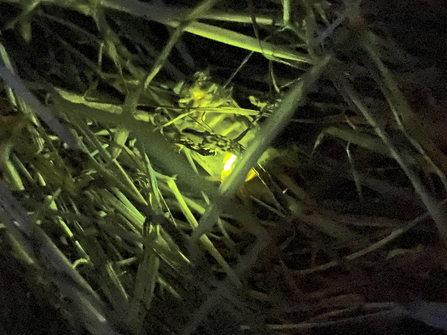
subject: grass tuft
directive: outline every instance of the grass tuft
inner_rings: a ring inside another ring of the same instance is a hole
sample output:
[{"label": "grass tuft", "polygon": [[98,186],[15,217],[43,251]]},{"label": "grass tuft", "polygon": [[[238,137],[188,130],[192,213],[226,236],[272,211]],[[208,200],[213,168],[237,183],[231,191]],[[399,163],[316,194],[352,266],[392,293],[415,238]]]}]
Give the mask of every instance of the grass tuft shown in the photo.
[{"label": "grass tuft", "polygon": [[[442,82],[423,87],[410,72],[442,76],[442,63],[423,68],[423,59],[397,39],[392,27],[359,1],[290,0],[276,1],[202,1],[195,6],[131,0],[75,1],[0,1],[1,18],[0,63],[0,223],[1,269],[13,264],[10,275],[20,282],[19,298],[31,297],[23,314],[17,310],[8,275],[0,276],[0,288],[5,287],[0,318],[42,324],[51,322],[43,315],[32,315],[36,304],[59,316],[53,327],[41,327],[45,333],[153,334],[291,334],[331,332],[349,334],[360,325],[369,333],[398,328],[400,320],[413,319],[438,329],[447,327],[433,318],[445,305],[447,224],[444,204],[447,168],[445,135],[441,134],[445,101],[435,93],[445,89]],[[0,324],[0,332],[36,334],[13,321]]]}]

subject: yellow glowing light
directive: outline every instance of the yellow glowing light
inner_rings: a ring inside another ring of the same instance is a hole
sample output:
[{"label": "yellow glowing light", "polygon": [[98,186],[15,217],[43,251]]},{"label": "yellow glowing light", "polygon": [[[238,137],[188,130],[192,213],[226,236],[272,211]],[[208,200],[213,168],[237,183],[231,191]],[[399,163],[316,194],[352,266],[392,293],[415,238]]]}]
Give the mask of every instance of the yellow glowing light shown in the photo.
[{"label": "yellow glowing light", "polygon": [[[221,174],[221,180],[223,181],[231,172],[235,161],[237,157],[235,155],[231,154],[226,154],[224,157],[224,166],[223,170]],[[245,182],[246,181],[248,181],[256,176],[256,173],[252,168],[247,175]]]},{"label": "yellow glowing light", "polygon": [[236,156],[232,154],[229,154],[224,157],[225,166],[224,164],[224,171],[231,171],[232,168],[235,161],[237,157]]}]

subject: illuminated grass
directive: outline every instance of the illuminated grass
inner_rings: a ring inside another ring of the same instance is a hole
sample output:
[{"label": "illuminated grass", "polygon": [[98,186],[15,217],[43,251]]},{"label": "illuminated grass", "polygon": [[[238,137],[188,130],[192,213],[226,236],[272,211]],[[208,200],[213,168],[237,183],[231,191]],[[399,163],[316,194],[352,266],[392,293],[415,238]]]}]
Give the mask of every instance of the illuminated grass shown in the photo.
[{"label": "illuminated grass", "polygon": [[[426,208],[435,221],[442,242],[447,243],[446,219],[436,197],[434,177],[446,185],[447,159],[427,132],[418,130],[423,122],[409,104],[383,57],[382,42],[362,19],[356,1],[336,8],[323,1],[284,1],[272,10],[270,1],[253,2],[246,12],[224,11],[222,1],[203,1],[194,9],[133,0],[108,0],[92,2],[46,0],[42,1],[3,1],[4,12],[16,13],[4,18],[5,35],[0,48],[3,87],[0,114],[1,221],[14,255],[29,267],[31,277],[59,297],[54,300],[70,322],[95,334],[119,334],[122,328],[133,334],[194,334],[225,326],[228,333],[259,327],[258,331],[305,329],[362,316],[359,306],[373,299],[337,284],[338,276],[370,264],[418,254],[424,243],[404,248],[393,243],[421,221],[387,217],[388,201],[407,201],[416,212]],[[377,118],[377,105],[395,121],[385,124]],[[206,58],[207,68],[196,68]],[[403,310],[385,301],[383,306]],[[292,308],[303,308],[291,317]],[[370,86],[364,90],[355,80]]]}]

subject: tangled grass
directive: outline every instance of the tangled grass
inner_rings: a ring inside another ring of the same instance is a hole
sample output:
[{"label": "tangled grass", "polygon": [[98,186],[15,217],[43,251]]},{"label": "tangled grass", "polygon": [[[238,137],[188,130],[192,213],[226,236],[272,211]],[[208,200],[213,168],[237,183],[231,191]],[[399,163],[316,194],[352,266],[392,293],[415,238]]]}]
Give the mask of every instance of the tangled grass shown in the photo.
[{"label": "tangled grass", "polygon": [[[10,1],[0,1],[2,27],[0,76],[3,80],[0,128],[2,247],[25,267],[19,272],[32,296],[44,296],[51,308],[58,306],[62,324],[74,333],[111,334],[271,334],[294,334],[331,329],[344,334],[389,330],[408,318],[444,330],[447,326],[431,316],[443,309],[447,229],[444,205],[447,163],[443,147],[428,110],[443,103],[430,91],[420,91],[431,99],[423,112],[415,108],[407,88],[421,88],[417,78],[407,74],[419,66],[419,58],[404,48],[360,7],[360,1],[329,2],[316,0],[250,1],[202,1],[194,7],[130,0],[76,1]],[[436,67],[418,69],[421,75],[440,75]],[[12,321],[2,327],[11,334],[18,325]],[[437,288],[432,291],[421,288],[428,283]]]}]

